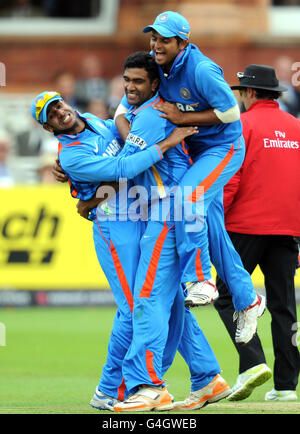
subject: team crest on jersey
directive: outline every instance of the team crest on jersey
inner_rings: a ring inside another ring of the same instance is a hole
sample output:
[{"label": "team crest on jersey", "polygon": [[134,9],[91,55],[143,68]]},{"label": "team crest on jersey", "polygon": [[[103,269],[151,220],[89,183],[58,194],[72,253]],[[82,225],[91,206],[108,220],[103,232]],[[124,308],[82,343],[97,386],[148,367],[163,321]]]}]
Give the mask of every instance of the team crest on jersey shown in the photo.
[{"label": "team crest on jersey", "polygon": [[185,88],[181,88],[180,90],[180,94],[182,98],[187,100],[191,98],[191,94],[189,90]]}]

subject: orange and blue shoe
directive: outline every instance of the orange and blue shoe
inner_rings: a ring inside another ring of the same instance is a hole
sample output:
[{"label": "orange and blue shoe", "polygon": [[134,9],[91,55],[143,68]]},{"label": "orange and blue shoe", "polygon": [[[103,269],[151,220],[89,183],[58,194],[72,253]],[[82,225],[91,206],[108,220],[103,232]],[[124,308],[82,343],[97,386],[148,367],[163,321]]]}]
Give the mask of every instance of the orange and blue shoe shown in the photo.
[{"label": "orange and blue shoe", "polygon": [[175,402],[174,406],[174,410],[181,411],[192,411],[201,408],[207,404],[217,402],[231,394],[231,390],[227,382],[218,374],[217,374],[215,378],[205,387],[196,391],[190,393],[190,395],[183,401]]},{"label": "orange and blue shoe", "polygon": [[114,412],[135,412],[156,411],[160,411],[173,410],[174,402],[166,387],[141,386],[136,393],[128,397],[125,401],[115,404],[114,408]]}]

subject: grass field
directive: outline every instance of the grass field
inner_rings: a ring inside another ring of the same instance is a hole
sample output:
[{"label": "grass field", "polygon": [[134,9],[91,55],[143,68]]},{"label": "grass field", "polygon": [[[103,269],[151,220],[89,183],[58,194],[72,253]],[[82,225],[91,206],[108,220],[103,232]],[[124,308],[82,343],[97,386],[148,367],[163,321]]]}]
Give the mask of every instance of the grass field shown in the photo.
[{"label": "grass field", "polygon": [[[99,414],[100,412],[90,407],[89,402],[95,387],[99,380],[102,366],[105,362],[107,345],[115,311],[114,307],[92,308],[34,308],[18,309],[12,308],[0,309],[0,323],[4,324],[6,329],[6,346],[0,346],[0,414]],[[238,373],[238,359],[234,347],[213,307],[209,306],[194,311],[200,325],[213,347],[223,371],[222,375],[232,387]],[[257,414],[300,413],[300,401],[292,403],[272,403],[264,401],[264,394],[274,386],[270,379],[268,382],[256,389],[248,399],[235,403],[224,400],[219,403],[213,404],[195,412],[203,414]],[[184,399],[189,393],[190,383],[188,369],[179,354],[166,376],[169,391],[173,394],[176,400]],[[270,331],[270,317],[268,311],[259,321],[259,332],[265,351],[269,366],[273,367],[273,356]],[[300,319],[300,310],[298,305],[298,316]],[[300,396],[300,387],[298,387],[298,396]]]}]

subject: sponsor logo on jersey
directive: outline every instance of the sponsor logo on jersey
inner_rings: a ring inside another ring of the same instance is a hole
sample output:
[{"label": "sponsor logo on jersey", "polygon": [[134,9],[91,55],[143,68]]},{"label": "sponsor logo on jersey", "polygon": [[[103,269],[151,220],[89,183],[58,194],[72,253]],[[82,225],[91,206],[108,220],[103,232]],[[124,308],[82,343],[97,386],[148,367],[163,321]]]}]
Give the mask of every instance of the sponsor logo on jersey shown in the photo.
[{"label": "sponsor logo on jersey", "polygon": [[105,152],[101,155],[106,156],[113,156],[117,155],[121,148],[121,147],[117,140],[115,139],[113,139],[106,148]]},{"label": "sponsor logo on jersey", "polygon": [[146,143],[143,139],[138,136],[131,133],[130,132],[126,139],[126,142],[129,142],[135,145],[141,147],[139,148],[143,149],[145,148],[147,144]]},{"label": "sponsor logo on jersey", "polygon": [[196,106],[200,103],[189,104],[185,104],[178,102],[177,101],[176,105],[179,110],[183,112],[194,111],[196,111]]}]

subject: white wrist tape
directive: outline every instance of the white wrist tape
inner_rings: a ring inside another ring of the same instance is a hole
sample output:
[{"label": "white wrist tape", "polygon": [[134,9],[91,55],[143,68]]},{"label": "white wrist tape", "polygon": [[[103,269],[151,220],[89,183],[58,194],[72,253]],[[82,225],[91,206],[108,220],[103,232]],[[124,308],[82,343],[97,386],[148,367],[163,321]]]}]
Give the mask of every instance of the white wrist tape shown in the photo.
[{"label": "white wrist tape", "polygon": [[224,123],[231,123],[238,120],[240,117],[240,112],[238,104],[237,104],[233,107],[232,107],[224,112],[222,112],[217,109],[215,109],[213,110],[217,117]]},{"label": "white wrist tape", "polygon": [[121,104],[118,105],[120,106],[118,106],[114,115],[114,121],[119,115],[126,114],[128,110],[128,108]]}]

